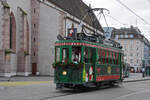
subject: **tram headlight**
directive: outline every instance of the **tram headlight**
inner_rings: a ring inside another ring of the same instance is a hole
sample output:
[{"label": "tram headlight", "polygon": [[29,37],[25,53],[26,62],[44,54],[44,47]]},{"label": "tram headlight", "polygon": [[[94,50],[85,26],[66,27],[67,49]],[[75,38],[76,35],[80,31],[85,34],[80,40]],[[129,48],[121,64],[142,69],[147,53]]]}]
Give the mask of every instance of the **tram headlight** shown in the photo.
[{"label": "tram headlight", "polygon": [[65,71],[64,70],[62,74],[64,75],[67,75],[67,72]]}]

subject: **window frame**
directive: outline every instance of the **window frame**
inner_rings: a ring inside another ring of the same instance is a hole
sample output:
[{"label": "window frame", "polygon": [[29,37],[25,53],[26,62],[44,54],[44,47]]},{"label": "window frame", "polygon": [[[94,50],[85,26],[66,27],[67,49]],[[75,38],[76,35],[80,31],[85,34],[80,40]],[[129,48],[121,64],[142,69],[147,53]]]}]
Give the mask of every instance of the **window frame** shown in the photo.
[{"label": "window frame", "polygon": [[[70,62],[70,48],[68,47],[62,47],[61,50],[61,62],[68,63]],[[65,55],[64,57],[63,50],[64,49],[69,50],[64,52],[67,52],[69,53],[65,53]],[[64,60],[64,61],[63,62],[63,60]]]},{"label": "window frame", "polygon": [[73,60],[73,48],[79,48],[78,51],[79,49],[78,60],[77,62],[80,63],[82,62],[82,47],[80,46],[72,46],[71,53],[71,62],[75,62]]},{"label": "window frame", "polygon": [[[62,48],[58,47],[55,47],[55,62],[60,62],[61,61],[60,56],[61,58],[61,53],[60,55],[61,51],[61,49]],[[57,56],[58,50],[58,48],[59,48],[59,57]],[[59,59],[59,61],[57,61],[57,59],[58,57]]]}]

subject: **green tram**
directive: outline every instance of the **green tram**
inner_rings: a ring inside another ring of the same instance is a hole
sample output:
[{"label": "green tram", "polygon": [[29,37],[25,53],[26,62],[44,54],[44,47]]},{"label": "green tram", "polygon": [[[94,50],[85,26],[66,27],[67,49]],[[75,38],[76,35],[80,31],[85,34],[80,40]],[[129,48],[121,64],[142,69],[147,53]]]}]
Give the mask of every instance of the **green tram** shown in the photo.
[{"label": "green tram", "polygon": [[122,65],[123,56],[123,52],[120,48],[112,46],[106,45],[108,44],[97,43],[89,41],[81,40],[59,40],[61,41],[56,41],[55,46],[55,62],[53,63],[54,73],[54,80],[56,84],[56,89],[60,89],[64,87],[67,88],[85,87],[89,87],[93,86],[98,87],[102,86],[102,84],[106,84],[113,85],[113,84],[122,82],[123,78],[122,71],[123,63]]}]

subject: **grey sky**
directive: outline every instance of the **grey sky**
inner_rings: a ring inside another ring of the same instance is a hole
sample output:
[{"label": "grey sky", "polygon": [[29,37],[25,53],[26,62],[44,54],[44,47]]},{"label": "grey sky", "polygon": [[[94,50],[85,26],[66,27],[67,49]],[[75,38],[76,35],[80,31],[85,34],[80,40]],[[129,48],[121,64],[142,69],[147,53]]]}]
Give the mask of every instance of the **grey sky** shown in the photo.
[{"label": "grey sky", "polygon": [[[108,20],[108,25],[114,27],[118,28],[121,27],[130,27],[130,25],[136,26],[136,22],[137,23],[137,27],[142,31],[142,35],[143,33],[150,41],[150,25],[149,25],[145,23],[140,19],[137,17],[132,13],[115,0],[83,0],[85,3],[89,5],[89,3],[90,3],[92,7],[106,8],[106,10],[107,8],[110,12],[109,16],[110,15],[122,23],[122,24],[119,23],[111,18],[107,16],[106,15],[107,22]],[[150,23],[150,0],[119,0],[131,9],[137,14],[144,19],[149,23]],[[101,18],[100,23],[103,25],[101,26],[106,26],[106,25],[103,18]],[[125,25],[122,25],[123,24]]]}]

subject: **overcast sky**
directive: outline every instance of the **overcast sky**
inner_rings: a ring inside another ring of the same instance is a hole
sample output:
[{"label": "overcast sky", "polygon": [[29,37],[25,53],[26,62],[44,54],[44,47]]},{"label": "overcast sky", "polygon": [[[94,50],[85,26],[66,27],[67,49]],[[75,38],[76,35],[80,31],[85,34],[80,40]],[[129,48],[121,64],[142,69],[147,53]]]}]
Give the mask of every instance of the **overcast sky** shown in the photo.
[{"label": "overcast sky", "polygon": [[[94,8],[105,8],[109,10],[110,12],[110,14],[108,15],[112,16],[113,18],[112,18],[106,15],[107,22],[109,27],[114,27],[118,28],[123,27],[130,27],[131,25],[136,26],[141,30],[143,35],[146,36],[150,41],[150,0],[120,0],[121,2],[127,6],[147,22],[149,23],[149,25],[147,24],[139,18],[137,17],[123,6],[116,0],[83,0],[87,5],[91,4],[91,7]],[[107,26],[106,25],[106,24],[103,17],[101,17],[100,22],[103,27]],[[113,19],[114,18],[118,20],[120,22],[118,22]]]}]

